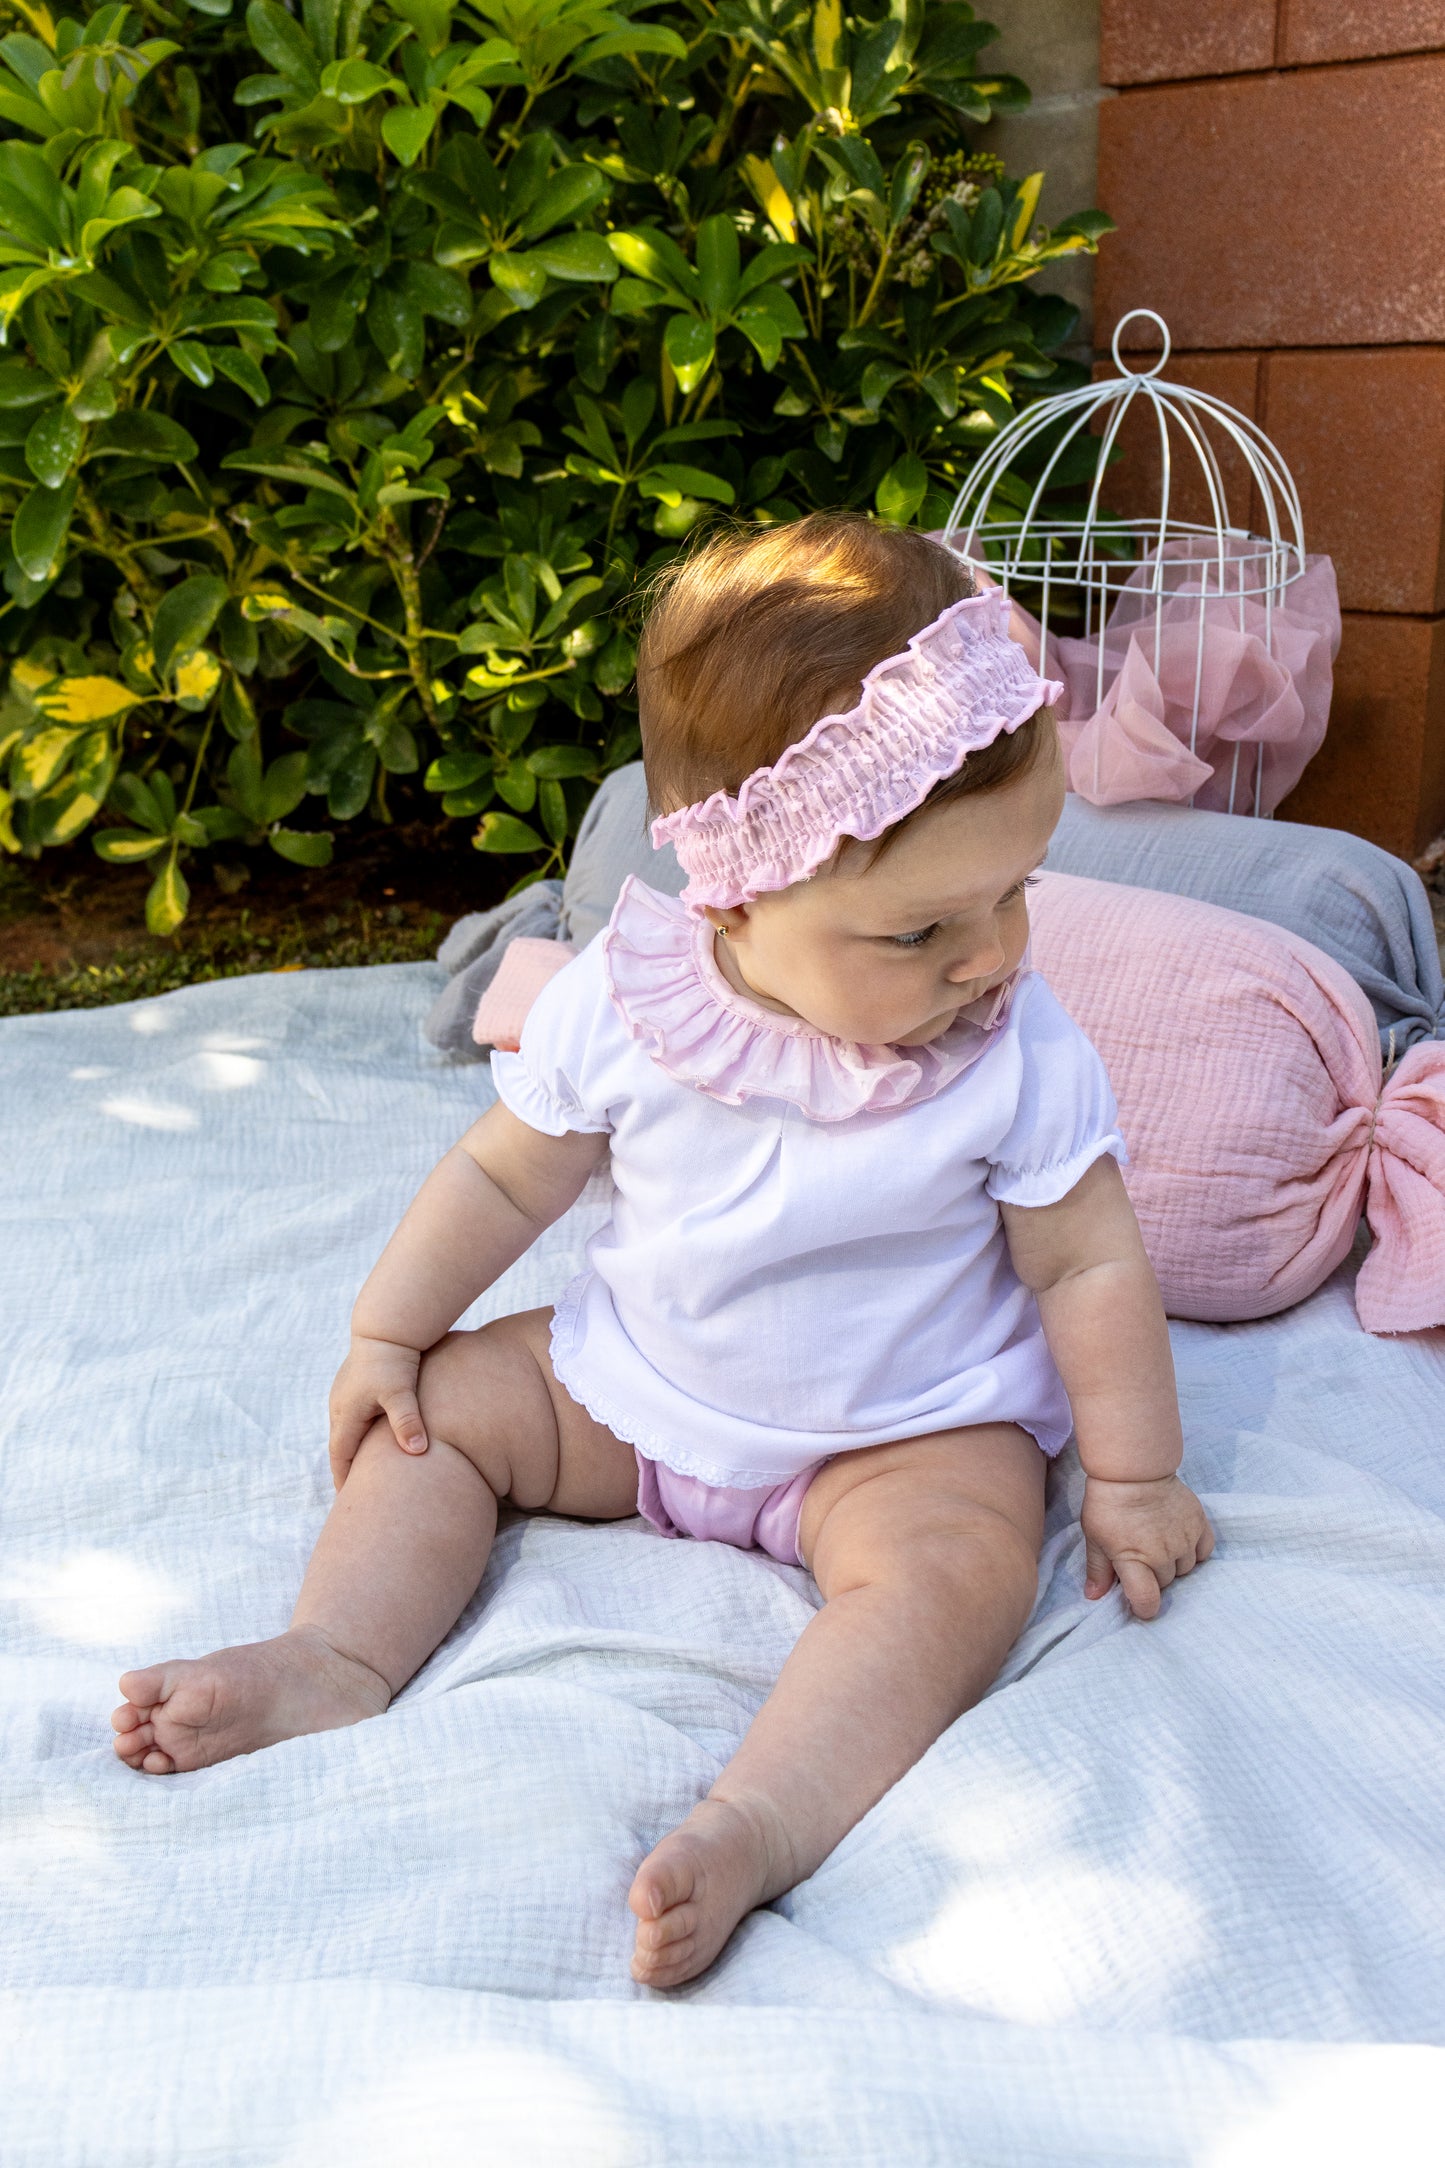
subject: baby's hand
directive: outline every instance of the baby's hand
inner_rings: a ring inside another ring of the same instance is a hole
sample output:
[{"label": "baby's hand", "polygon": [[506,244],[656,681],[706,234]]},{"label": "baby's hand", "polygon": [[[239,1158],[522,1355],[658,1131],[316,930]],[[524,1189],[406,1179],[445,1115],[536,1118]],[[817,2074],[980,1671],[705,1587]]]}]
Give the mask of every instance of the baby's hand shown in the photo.
[{"label": "baby's hand", "polygon": [[350,1351],[334,1379],[329,1399],[329,1454],[334,1484],[339,1491],[365,1434],[379,1416],[387,1418],[398,1446],[414,1454],[426,1453],[429,1443],[421,1415],[416,1390],[422,1351],[387,1341],[353,1335]]},{"label": "baby's hand", "polygon": [[1162,1591],[1213,1553],[1214,1535],[1200,1502],[1176,1475],[1148,1481],[1126,1482],[1087,1477],[1081,1520],[1086,1540],[1086,1596],[1093,1601],[1105,1594],[1117,1578],[1132,1612],[1141,1619],[1154,1619],[1160,1608]]}]

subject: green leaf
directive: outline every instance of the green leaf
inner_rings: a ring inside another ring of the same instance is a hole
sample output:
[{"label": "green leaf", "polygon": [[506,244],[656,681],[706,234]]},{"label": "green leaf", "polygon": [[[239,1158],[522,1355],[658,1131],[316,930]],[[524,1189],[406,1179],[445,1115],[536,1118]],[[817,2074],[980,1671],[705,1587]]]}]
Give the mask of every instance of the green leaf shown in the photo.
[{"label": "green leaf", "polygon": [[473,784],[449,793],[442,799],[442,811],[449,817],[472,817],[484,810],[495,795],[495,786],[488,777]]},{"label": "green leaf", "polygon": [[412,167],[430,138],[437,117],[435,109],[429,105],[420,107],[395,106],[388,110],[381,122],[381,135],[388,148],[403,166]]},{"label": "green leaf", "polygon": [[281,756],[267,767],[261,788],[260,805],[263,822],[268,824],[282,820],[294,810],[306,793],[307,755],[303,750]]},{"label": "green leaf", "polygon": [[528,310],[534,307],[545,292],[547,281],[547,268],[535,252],[496,251],[488,258],[488,267],[492,280],[518,308]]},{"label": "green leaf", "polygon": [[546,848],[543,839],[529,824],[511,815],[488,812],[483,818],[479,832],[473,840],[474,847],[485,852],[499,854],[512,854],[537,851]]},{"label": "green leaf", "polygon": [[60,387],[53,378],[19,361],[0,361],[0,409],[20,409],[46,403],[59,395]]},{"label": "green leaf", "polygon": [[130,829],[106,829],[92,836],[92,845],[98,856],[110,863],[129,864],[144,860],[166,847],[168,837]]},{"label": "green leaf", "polygon": [[648,470],[639,483],[639,490],[643,496],[676,502],[683,494],[726,505],[735,503],[735,490],[725,479],[695,467],[671,463],[662,463]]},{"label": "green leaf", "polygon": [[173,343],[169,349],[170,359],[187,378],[201,388],[209,388],[214,380],[213,358],[209,349],[198,341],[181,340]]},{"label": "green leaf", "polygon": [[265,59],[282,75],[314,94],[321,87],[318,58],[305,32],[288,12],[272,0],[253,0],[246,13],[246,25],[252,43]]},{"label": "green leaf", "polygon": [[680,388],[685,394],[691,392],[706,374],[713,361],[715,349],[714,335],[710,326],[693,317],[676,315],[669,319],[664,336],[664,348]]},{"label": "green leaf", "polygon": [[328,831],[308,832],[275,828],[270,833],[267,839],[273,851],[290,862],[313,868],[324,867],[332,861],[333,837]]},{"label": "green leaf", "polygon": [[970,258],[975,265],[982,267],[992,262],[1003,235],[1004,213],[1002,199],[997,189],[989,188],[983,191],[974,210],[969,243]]},{"label": "green leaf", "polygon": [[151,641],[157,677],[163,681],[171,675],[172,666],[203,644],[227,598],[226,582],[213,576],[197,575],[182,581],[163,596],[154,617]]},{"label": "green leaf", "polygon": [[360,105],[387,88],[401,88],[387,70],[361,58],[351,58],[330,63],[322,72],[320,87],[323,95],[334,97],[344,106]]},{"label": "green leaf", "polygon": [[17,562],[29,578],[36,581],[48,581],[52,576],[68,530],[77,490],[77,481],[73,478],[54,490],[38,483],[21,502],[11,526],[11,548]]},{"label": "green leaf", "polygon": [[738,289],[740,270],[740,251],[737,229],[731,217],[720,213],[703,220],[696,237],[696,257],[700,296],[704,305],[714,320],[721,320],[730,311]]},{"label": "green leaf", "polygon": [[617,280],[619,274],[617,260],[601,235],[584,232],[576,232],[540,242],[529,250],[526,261],[540,265],[547,274],[559,280],[611,284]]},{"label": "green leaf", "polygon": [[539,782],[537,809],[548,838],[555,844],[564,843],[568,829],[568,821],[566,799],[559,782],[550,779]]},{"label": "green leaf", "polygon": [[75,468],[84,439],[84,427],[65,407],[57,406],[39,415],[31,426],[25,442],[25,458],[32,474],[50,490],[58,489]]},{"label": "green leaf", "polygon": [[147,896],[145,913],[147,929],[160,937],[173,933],[185,917],[189,902],[189,888],[179,869],[174,851],[154,880]]},{"label": "green leaf", "polygon": [[928,489],[928,473],[923,461],[916,453],[907,453],[890,467],[877,486],[875,497],[876,508],[882,518],[894,524],[908,525],[921,505]]},{"label": "green leaf", "polygon": [[540,747],[527,757],[527,765],[535,776],[544,779],[558,779],[568,777],[590,777],[596,775],[600,756],[584,747],[563,745]]},{"label": "green leaf", "polygon": [[468,788],[491,770],[492,763],[489,755],[481,752],[450,752],[440,756],[429,765],[423,778],[423,787],[430,792],[450,792]]},{"label": "green leaf", "polygon": [[90,457],[106,453],[164,461],[191,462],[198,456],[197,442],[187,431],[167,416],[147,410],[128,409],[96,424],[91,438]]},{"label": "green leaf", "polygon": [[216,371],[242,389],[259,408],[268,405],[271,397],[270,387],[260,364],[239,347],[213,346],[203,349]]}]

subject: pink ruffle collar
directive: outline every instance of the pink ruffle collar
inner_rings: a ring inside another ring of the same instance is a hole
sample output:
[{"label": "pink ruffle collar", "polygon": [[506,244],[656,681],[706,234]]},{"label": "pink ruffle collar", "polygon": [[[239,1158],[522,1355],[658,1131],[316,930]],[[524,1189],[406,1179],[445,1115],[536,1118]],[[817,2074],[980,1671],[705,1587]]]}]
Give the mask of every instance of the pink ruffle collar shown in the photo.
[{"label": "pink ruffle collar", "polygon": [[719,970],[713,951],[714,927],[678,901],[628,877],[603,938],[604,969],[611,999],[628,1032],[670,1076],[732,1106],[753,1098],[782,1099],[818,1122],[840,1122],[863,1112],[894,1111],[932,1097],[982,1057],[1006,1022],[1010,996],[1024,969],[967,1008],[938,1040],[916,1047],[857,1045],[829,1037],[803,1020],[769,1011],[738,994]]}]

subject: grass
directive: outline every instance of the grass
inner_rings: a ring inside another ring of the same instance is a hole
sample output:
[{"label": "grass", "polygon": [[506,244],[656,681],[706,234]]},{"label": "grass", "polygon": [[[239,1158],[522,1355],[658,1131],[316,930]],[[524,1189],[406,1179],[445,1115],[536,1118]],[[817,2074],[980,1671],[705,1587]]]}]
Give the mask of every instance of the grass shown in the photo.
[{"label": "grass", "polygon": [[244,912],[234,928],[211,930],[160,954],[155,947],[119,952],[107,964],[79,966],[57,971],[42,965],[0,975],[0,1017],[111,1005],[162,994],[190,984],[251,973],[431,960],[447,922],[434,912],[422,923],[388,925],[392,912],[377,913],[355,905],[350,925],[334,915],[316,929],[298,929],[288,937],[250,929]]},{"label": "grass", "polygon": [[[273,913],[254,914],[244,908],[225,920],[188,922],[173,939],[162,941],[142,934],[118,943],[102,962],[38,963],[0,971],[0,1017],[111,1005],[159,995],[189,984],[252,973],[430,960],[449,921],[444,913],[348,901],[321,918],[281,920]],[[33,902],[32,892],[9,875],[11,868],[0,864],[0,920],[17,918]]]}]

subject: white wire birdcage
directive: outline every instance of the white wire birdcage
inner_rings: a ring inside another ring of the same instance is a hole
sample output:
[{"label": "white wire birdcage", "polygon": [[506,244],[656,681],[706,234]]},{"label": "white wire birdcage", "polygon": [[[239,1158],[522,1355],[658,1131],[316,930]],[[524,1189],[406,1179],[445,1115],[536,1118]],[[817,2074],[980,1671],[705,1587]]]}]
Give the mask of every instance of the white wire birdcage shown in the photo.
[{"label": "white wire birdcage", "polygon": [[[1067,615],[1072,633],[1097,646],[1094,706],[1101,707],[1119,666],[1108,636],[1126,614],[1145,653],[1152,633],[1154,674],[1158,677],[1167,622],[1176,633],[1182,616],[1198,613],[1192,704],[1186,721],[1189,752],[1197,753],[1208,625],[1219,624],[1224,601],[1275,656],[1277,618],[1288,590],[1307,573],[1307,563],[1298,492],[1281,455],[1255,422],[1210,394],[1160,379],[1171,348],[1169,329],[1155,311],[1139,308],[1120,320],[1111,347],[1119,375],[1032,403],[991,442],[958,495],[942,537],[948,545],[981,567],[1039,620],[1040,674],[1050,675],[1051,614]],[[1109,461],[1129,414],[1142,406],[1152,420],[1158,441],[1158,508],[1145,515],[1122,515],[1103,510]],[[1082,511],[1063,517],[1046,507],[1078,463],[1073,447],[1097,425],[1097,448]],[[1120,346],[1125,327],[1141,318],[1157,326],[1164,350],[1147,368],[1130,368]],[[1204,487],[1193,495],[1210,515],[1203,521],[1175,516],[1182,457],[1191,453]],[[1256,750],[1238,809],[1260,813],[1266,758]],[[1225,469],[1246,478],[1247,501],[1232,518]],[[1242,746],[1235,741],[1227,809],[1235,812]],[[1247,525],[1252,504],[1258,504],[1263,534]]]}]

